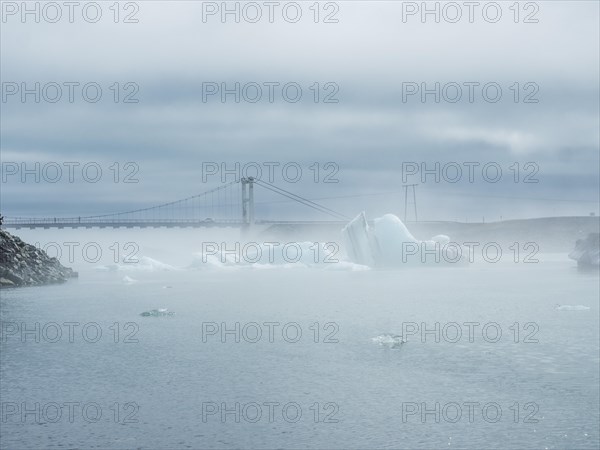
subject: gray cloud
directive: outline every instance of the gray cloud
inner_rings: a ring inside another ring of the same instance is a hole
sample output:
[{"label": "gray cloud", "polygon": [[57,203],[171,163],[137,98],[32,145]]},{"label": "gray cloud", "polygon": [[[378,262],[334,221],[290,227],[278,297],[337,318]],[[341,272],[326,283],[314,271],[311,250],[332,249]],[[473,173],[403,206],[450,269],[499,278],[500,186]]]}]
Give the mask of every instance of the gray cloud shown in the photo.
[{"label": "gray cloud", "polygon": [[[2,162],[95,161],[107,168],[112,162],[136,161],[140,168],[138,184],[95,183],[20,183],[12,179],[2,185],[2,211],[6,215],[111,211],[181,198],[215,186],[200,181],[202,162],[297,161],[305,167],[316,161],[340,164],[339,184],[325,185],[306,181],[285,187],[312,198],[338,197],[323,201],[350,214],[361,208],[378,213],[400,206],[402,162],[496,162],[506,170],[513,162],[539,164],[539,183],[529,187],[505,179],[500,183],[426,183],[419,187],[419,202],[430,219],[476,217],[512,208],[515,215],[585,214],[598,210],[599,72],[598,3],[540,2],[539,24],[513,23],[510,16],[495,25],[478,19],[472,24],[401,22],[401,3],[341,2],[338,24],[295,23],[223,24],[216,20],[202,23],[200,2],[140,2],[139,24],[89,23],[25,24],[10,20],[2,24],[2,62],[0,73],[3,82],[98,82],[104,90],[101,102],[21,103],[13,97],[1,104]],[[303,100],[292,105],[279,99],[274,103],[201,102],[204,81],[235,83],[274,81],[300,83],[304,90]],[[461,83],[497,81],[504,91],[501,101],[491,104],[478,97],[474,101],[419,103],[417,95],[402,103],[402,82]],[[315,81],[339,84],[338,104],[314,103],[309,88]],[[113,103],[109,85],[134,81],[139,87],[138,104]],[[510,86],[534,81],[539,87],[539,104],[514,103]],[[276,204],[263,214],[300,214],[284,204]],[[397,191],[394,195],[353,196]]]}]

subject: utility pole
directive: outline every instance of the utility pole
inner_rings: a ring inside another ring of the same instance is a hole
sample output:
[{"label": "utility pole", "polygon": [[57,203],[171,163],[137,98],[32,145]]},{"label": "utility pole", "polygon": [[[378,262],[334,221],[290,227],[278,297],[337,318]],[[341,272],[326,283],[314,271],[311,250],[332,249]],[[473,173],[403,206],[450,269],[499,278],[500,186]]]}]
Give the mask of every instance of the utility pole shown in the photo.
[{"label": "utility pole", "polygon": [[418,220],[417,210],[416,193],[416,188],[417,184],[407,184],[403,185],[404,191],[404,222],[407,222],[408,218],[408,205],[409,203],[408,199],[409,197],[408,193],[409,187],[412,191],[412,202],[415,222],[419,221]]}]

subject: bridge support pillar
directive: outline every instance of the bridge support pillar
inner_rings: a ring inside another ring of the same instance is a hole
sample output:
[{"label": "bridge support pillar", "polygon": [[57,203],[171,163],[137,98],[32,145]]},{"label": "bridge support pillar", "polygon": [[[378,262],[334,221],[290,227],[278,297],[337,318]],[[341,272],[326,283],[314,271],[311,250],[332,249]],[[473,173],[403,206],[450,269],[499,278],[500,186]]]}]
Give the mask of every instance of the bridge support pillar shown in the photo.
[{"label": "bridge support pillar", "polygon": [[242,178],[241,182],[242,194],[242,222],[244,226],[248,223],[248,216],[247,205],[248,201],[247,194],[247,182],[245,178]]},{"label": "bridge support pillar", "polygon": [[254,177],[249,177],[241,179],[242,191],[242,216],[243,228],[248,228],[254,224],[254,216],[255,212],[254,207]]},{"label": "bridge support pillar", "polygon": [[249,224],[254,226],[254,180],[251,176],[249,179],[249,195],[248,199],[249,205]]}]

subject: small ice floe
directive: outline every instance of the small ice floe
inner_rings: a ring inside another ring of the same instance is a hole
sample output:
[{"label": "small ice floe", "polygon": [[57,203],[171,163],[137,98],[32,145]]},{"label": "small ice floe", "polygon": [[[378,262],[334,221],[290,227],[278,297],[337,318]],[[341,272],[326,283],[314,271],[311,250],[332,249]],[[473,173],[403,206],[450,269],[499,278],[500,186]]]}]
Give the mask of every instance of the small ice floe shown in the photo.
[{"label": "small ice floe", "polygon": [[172,288],[172,286],[168,285],[162,286],[163,290],[164,289]]},{"label": "small ice floe", "polygon": [[138,280],[132,278],[128,276],[124,276],[122,280],[124,283],[128,284],[132,284],[137,282]]},{"label": "small ice floe", "polygon": [[565,311],[575,311],[588,310],[591,308],[590,307],[583,305],[561,305],[557,304],[555,308],[556,310]]},{"label": "small ice floe", "polygon": [[402,344],[407,342],[401,335],[389,334],[386,333],[378,336],[372,339],[372,341],[384,346],[391,348],[400,348]]},{"label": "small ice floe", "polygon": [[142,312],[140,315],[144,317],[156,317],[171,316],[175,314],[175,313],[165,308],[158,308],[160,309],[155,309],[148,311]]},{"label": "small ice floe", "polygon": [[149,257],[141,257],[134,259],[121,261],[123,263],[104,265],[106,266],[100,266],[96,268],[97,270],[110,271],[141,272],[175,271],[180,269]]}]

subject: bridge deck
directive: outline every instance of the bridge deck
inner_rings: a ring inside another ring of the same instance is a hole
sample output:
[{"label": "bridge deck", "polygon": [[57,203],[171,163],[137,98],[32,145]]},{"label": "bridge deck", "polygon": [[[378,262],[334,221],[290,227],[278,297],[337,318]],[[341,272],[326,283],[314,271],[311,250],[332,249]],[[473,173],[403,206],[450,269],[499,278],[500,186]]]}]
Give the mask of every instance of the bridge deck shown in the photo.
[{"label": "bridge deck", "polygon": [[[57,220],[56,222],[43,220],[35,221],[5,221],[2,225],[3,228],[19,229],[24,228],[32,229],[39,228],[47,229],[54,228],[62,229],[67,228],[155,228],[239,228],[249,225],[241,221],[201,221],[179,220],[147,221],[94,221],[86,222]],[[275,221],[255,221],[254,225],[300,225],[323,224],[342,224],[345,222],[333,221]]]},{"label": "bridge deck", "polygon": [[200,228],[223,227],[239,227],[244,224],[241,222],[208,222],[202,221],[198,222],[188,221],[132,221],[130,222],[21,222],[17,223],[11,222],[6,222],[2,224],[2,228],[11,228],[15,229],[26,228],[32,229],[37,228],[42,228],[46,229],[55,228],[152,228]]}]

